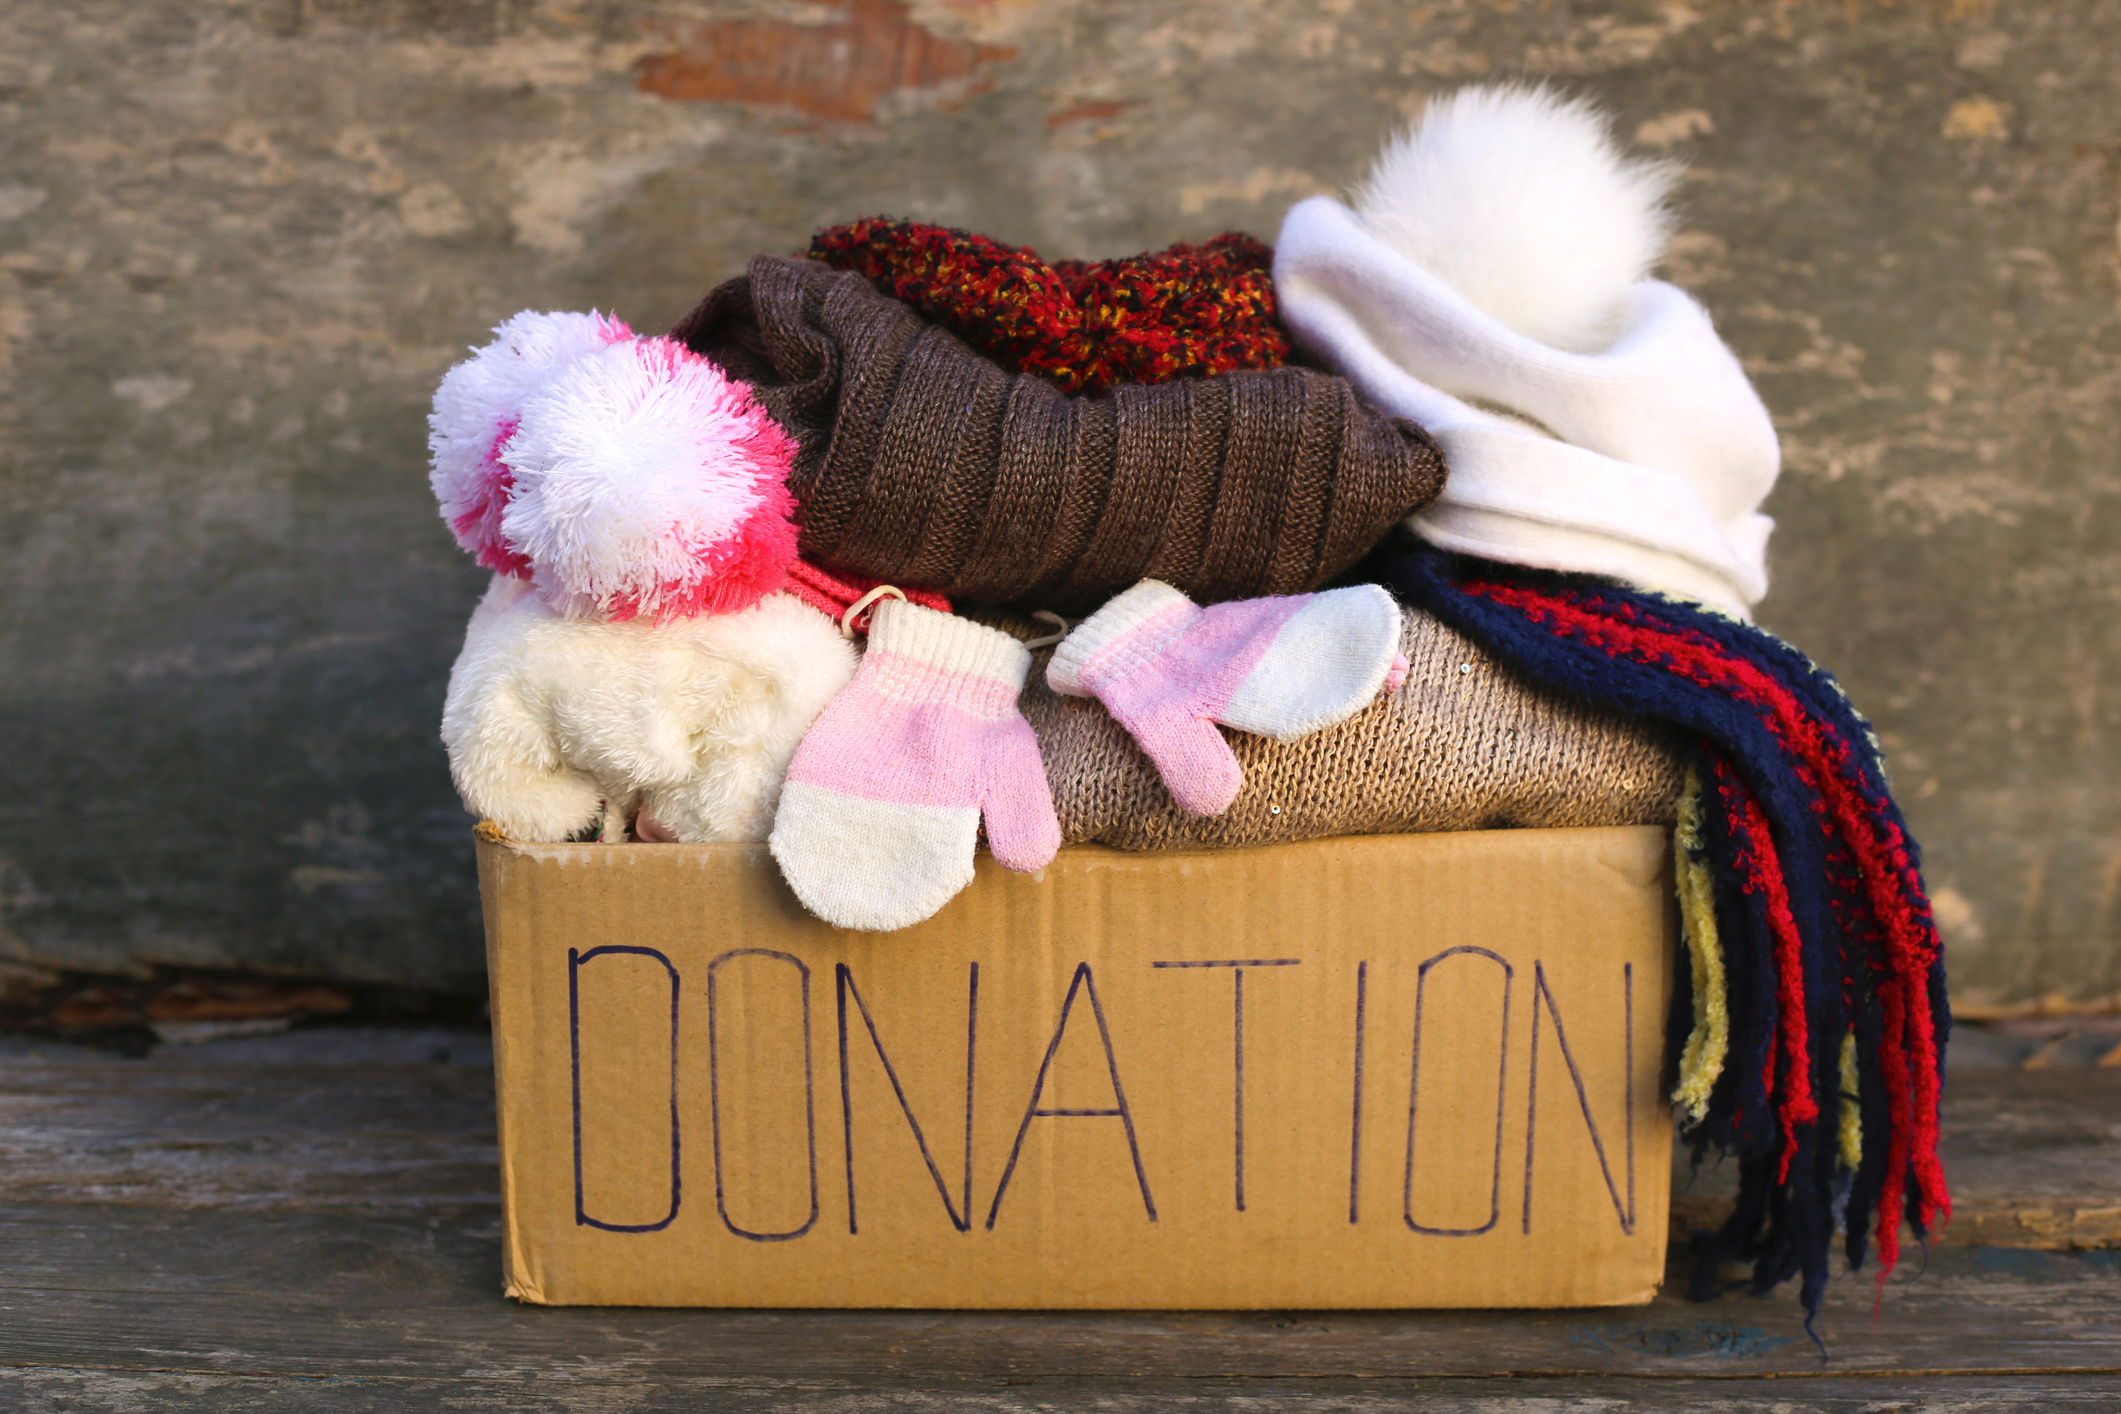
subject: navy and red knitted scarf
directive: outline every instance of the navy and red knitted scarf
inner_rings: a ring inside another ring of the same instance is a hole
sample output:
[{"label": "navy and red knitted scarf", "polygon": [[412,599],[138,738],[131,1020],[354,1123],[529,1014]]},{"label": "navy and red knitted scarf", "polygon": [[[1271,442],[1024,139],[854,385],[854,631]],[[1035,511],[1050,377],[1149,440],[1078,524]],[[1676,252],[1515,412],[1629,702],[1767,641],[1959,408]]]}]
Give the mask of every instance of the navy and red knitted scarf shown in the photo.
[{"label": "navy and red knitted scarf", "polygon": [[[1722,1261],[1751,1260],[1756,1292],[1797,1275],[1806,1311],[1815,1316],[1824,1295],[1836,1226],[1844,1228],[1850,1265],[1859,1268],[1874,1241],[1881,1281],[1897,1260],[1902,1220],[1922,1239],[1950,1214],[1939,1154],[1938,1103],[1949,1016],[1939,940],[1919,871],[1919,851],[1890,795],[1875,739],[1830,676],[1767,632],[1677,601],[1583,576],[1552,574],[1448,555],[1407,539],[1384,548],[1365,568],[1406,602],[1430,612],[1533,681],[1608,709],[1663,723],[1704,784],[1701,846],[1714,880],[1716,926],[1728,980],[1729,1053],[1702,1120],[1691,1132],[1697,1158],[1710,1149],[1735,1155],[1741,1172],[1737,1209],[1720,1230],[1697,1238],[1696,1298],[1714,1295]],[[1862,1139],[1852,1168],[1839,1139],[1845,1105],[1853,1105]],[[1851,1036],[1856,1090],[1844,1096],[1844,1051]]]}]

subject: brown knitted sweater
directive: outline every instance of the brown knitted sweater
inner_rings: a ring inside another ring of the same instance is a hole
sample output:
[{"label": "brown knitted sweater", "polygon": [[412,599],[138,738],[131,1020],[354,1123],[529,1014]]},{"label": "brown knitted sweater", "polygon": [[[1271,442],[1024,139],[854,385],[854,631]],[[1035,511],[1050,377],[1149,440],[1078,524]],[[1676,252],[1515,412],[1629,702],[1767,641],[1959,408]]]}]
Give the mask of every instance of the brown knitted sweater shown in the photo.
[{"label": "brown knitted sweater", "polygon": [[[1337,726],[1285,745],[1261,736],[1224,730],[1244,769],[1244,787],[1228,812],[1214,818],[1179,811],[1146,755],[1098,702],[1056,695],[1044,683],[1050,649],[1038,651],[1019,705],[1036,732],[1065,841],[1143,850],[1240,846],[1369,833],[1421,833],[1511,827],[1550,828],[1668,823],[1674,820],[1682,773],[1656,728],[1535,688],[1427,613],[1407,609],[1401,645],[1411,670],[1399,691]],[[1010,614],[976,610],[974,616],[1025,638],[1046,628]]]},{"label": "brown knitted sweater", "polygon": [[1038,375],[1009,373],[861,279],[808,260],[760,255],[744,276],[713,289],[670,333],[747,383],[801,444],[793,483],[805,556],[839,569],[980,601],[1074,610],[1092,607],[1144,577],[1160,578],[1205,601],[1302,592],[1322,585],[1357,560],[1399,520],[1433,500],[1443,484],[1443,460],[1426,432],[1363,404],[1344,380],[1305,368],[1241,371],[1070,398]]}]

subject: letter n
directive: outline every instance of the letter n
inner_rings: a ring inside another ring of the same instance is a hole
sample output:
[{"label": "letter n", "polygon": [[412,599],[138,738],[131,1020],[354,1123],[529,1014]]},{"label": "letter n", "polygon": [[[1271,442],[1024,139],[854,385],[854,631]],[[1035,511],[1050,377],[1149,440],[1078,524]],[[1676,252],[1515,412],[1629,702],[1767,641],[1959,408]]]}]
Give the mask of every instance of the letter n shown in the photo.
[{"label": "letter n", "polygon": [[1632,1236],[1635,1226],[1636,1197],[1634,1119],[1634,1084],[1632,998],[1632,964],[1623,964],[1623,986],[1625,1142],[1627,1197],[1623,1205],[1578,1065],[1573,1058],[1555,997],[1544,975],[1543,963],[1535,961],[1535,970],[1522,1222],[1522,1232],[1529,1233],[1531,1225],[1533,1161],[1538,1111],[1537,1094],[1542,1006],[1552,1020],[1557,1044],[1568,1071],[1607,1188],[1623,1233]]},{"label": "letter n", "polygon": [[967,1233],[971,1227],[973,1113],[979,968],[977,961],[970,964],[966,1051],[965,1136],[962,1213],[952,1198],[898,1076],[884,1048],[873,1019],[846,963],[835,965],[848,1224],[850,1234],[858,1233],[849,1054],[849,998],[852,1000],[955,1230]]}]

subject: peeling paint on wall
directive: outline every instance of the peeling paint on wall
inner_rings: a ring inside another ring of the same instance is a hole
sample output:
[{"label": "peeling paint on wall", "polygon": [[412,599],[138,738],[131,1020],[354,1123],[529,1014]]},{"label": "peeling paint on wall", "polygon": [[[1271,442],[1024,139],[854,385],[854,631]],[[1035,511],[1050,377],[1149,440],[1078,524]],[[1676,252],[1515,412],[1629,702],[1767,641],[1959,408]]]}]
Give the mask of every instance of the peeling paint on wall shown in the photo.
[{"label": "peeling paint on wall", "polygon": [[819,7],[820,17],[801,24],[778,19],[736,19],[703,24],[651,19],[647,26],[666,35],[675,47],[636,60],[640,90],[673,100],[708,100],[788,107],[811,117],[844,122],[873,122],[882,110],[901,112],[956,104],[993,87],[987,67],[1014,57],[1014,49],[939,37],[912,20],[908,7],[897,0],[846,0],[845,6]]},{"label": "peeling paint on wall", "polygon": [[2009,108],[1986,97],[1976,96],[1954,102],[1946,113],[1940,130],[1943,137],[1950,140],[2004,139],[2008,136]]}]

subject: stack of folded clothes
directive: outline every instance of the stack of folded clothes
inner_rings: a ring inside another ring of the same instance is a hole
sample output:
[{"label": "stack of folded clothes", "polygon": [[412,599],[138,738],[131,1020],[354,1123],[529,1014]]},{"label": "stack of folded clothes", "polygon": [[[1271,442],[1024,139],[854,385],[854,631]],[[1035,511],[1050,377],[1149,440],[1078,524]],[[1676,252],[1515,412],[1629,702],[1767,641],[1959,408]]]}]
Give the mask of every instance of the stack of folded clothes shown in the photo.
[{"label": "stack of folded clothes", "polygon": [[1385,151],[1352,204],[1315,197],[1290,210],[1274,250],[1238,234],[1114,262],[1050,262],[979,235],[878,218],[820,232],[804,256],[759,255],[660,337],[597,315],[520,313],[442,381],[432,418],[433,486],[458,541],[496,574],[452,675],[443,732],[465,804],[523,840],[766,841],[804,906],[840,927],[894,930],[932,916],[970,881],[981,841],[1005,867],[1035,872],[1067,841],[1135,849],[1214,848],[1373,832],[1672,823],[1686,948],[1673,1100],[1699,1149],[1735,1153],[1743,1180],[1737,1213],[1703,1243],[1702,1294],[1725,1258],[1752,1259],[1761,1290],[1794,1275],[1816,1313],[1838,1227],[1852,1262],[1893,1267],[1903,1219],[1923,1236],[1948,1214],[1935,1121],[1949,1010],[1916,848],[1889,794],[1876,741],[1830,677],[1748,618],[1766,589],[1764,500],[1780,464],[1770,417],[1702,306],[1648,274],[1670,233],[1668,168],[1623,155],[1596,111],[1543,90],[1473,88],[1441,100]]}]

